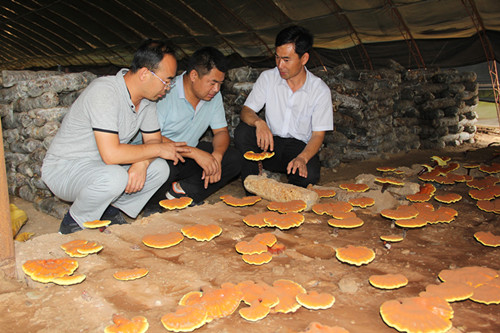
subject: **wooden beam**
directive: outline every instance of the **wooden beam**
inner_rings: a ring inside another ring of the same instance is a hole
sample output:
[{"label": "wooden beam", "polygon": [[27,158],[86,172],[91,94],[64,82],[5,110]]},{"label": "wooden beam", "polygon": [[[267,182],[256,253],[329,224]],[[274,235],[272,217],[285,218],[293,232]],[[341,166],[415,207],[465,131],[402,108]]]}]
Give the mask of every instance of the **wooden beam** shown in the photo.
[{"label": "wooden beam", "polygon": [[11,223],[10,210],[6,172],[3,139],[2,129],[0,125],[0,279],[3,276],[11,278],[16,278],[15,257],[14,246]]}]

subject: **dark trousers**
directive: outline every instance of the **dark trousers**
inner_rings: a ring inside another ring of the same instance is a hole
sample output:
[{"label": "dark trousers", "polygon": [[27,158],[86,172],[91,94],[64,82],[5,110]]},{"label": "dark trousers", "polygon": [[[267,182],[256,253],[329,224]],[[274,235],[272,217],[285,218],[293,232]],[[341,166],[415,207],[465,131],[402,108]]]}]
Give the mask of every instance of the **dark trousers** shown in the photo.
[{"label": "dark trousers", "polygon": [[[164,185],[156,192],[148,203],[155,205],[160,201],[166,199],[166,192],[170,189],[173,182],[178,181],[187,196],[193,199],[193,202],[201,202],[218,190],[234,179],[239,175],[241,167],[239,153],[236,149],[229,146],[223,157],[221,164],[221,178],[217,183],[208,184],[207,190],[204,187],[204,180],[201,179],[203,170],[194,159],[186,158],[184,163],[180,162],[175,166],[171,160],[167,161],[170,168],[170,174],[168,179]],[[197,148],[209,153],[213,153],[213,147],[211,142],[200,142],[197,146]]]},{"label": "dark trousers", "polygon": [[[268,159],[262,161],[264,169],[274,172],[286,173],[288,163],[303,151],[306,145],[304,142],[293,138],[283,138],[278,136],[274,136],[274,149],[275,155]],[[241,158],[241,176],[242,182],[249,175],[256,175],[259,173],[258,166],[258,162],[247,160],[242,156],[246,151],[262,152],[257,144],[256,133],[256,128],[241,121],[235,130],[234,137],[234,141],[235,147],[239,150]],[[320,170],[321,166],[318,154],[314,155],[307,164],[307,170],[308,174],[307,178],[301,177],[297,170],[295,174],[288,174],[288,183],[307,188],[307,184],[317,184],[320,177]]]}]

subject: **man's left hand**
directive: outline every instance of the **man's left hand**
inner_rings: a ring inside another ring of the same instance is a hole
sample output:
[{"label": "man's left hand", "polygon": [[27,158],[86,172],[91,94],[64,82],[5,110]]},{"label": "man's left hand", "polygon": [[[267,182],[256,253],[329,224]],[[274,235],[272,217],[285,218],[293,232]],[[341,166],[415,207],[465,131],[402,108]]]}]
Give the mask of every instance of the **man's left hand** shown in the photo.
[{"label": "man's left hand", "polygon": [[128,171],[129,176],[127,185],[125,191],[125,193],[129,194],[137,192],[141,190],[144,186],[146,180],[147,170],[149,163],[146,161],[141,161],[131,165]]},{"label": "man's left hand", "polygon": [[287,173],[290,174],[294,174],[298,171],[300,176],[306,178],[307,178],[307,162],[303,157],[297,156],[297,157],[290,161],[287,167]]}]

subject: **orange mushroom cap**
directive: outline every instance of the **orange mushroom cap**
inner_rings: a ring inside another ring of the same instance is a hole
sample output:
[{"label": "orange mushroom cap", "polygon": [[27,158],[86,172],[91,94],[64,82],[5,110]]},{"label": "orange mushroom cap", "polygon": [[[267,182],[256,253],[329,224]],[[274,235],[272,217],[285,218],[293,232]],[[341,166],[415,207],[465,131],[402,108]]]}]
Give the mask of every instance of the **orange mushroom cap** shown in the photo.
[{"label": "orange mushroom cap", "polygon": [[462,198],[463,197],[459,194],[450,192],[450,193],[438,195],[435,195],[434,198],[437,201],[444,203],[454,203],[460,201]]},{"label": "orange mushroom cap", "polygon": [[478,200],[491,200],[495,198],[500,196],[500,186],[498,185],[493,185],[483,189],[470,189],[469,194],[473,199]]},{"label": "orange mushroom cap", "polygon": [[204,306],[207,312],[206,322],[209,323],[214,319],[226,317],[232,314],[238,307],[241,301],[243,294],[237,286],[233,284],[226,283],[221,288],[215,289],[211,289],[203,293],[199,304]]},{"label": "orange mushroom cap", "polygon": [[285,279],[280,279],[273,282],[273,289],[276,294],[279,298],[279,303],[273,308],[273,312],[282,313],[289,313],[297,311],[301,306],[296,300],[296,296],[300,293],[306,293],[306,290],[299,284],[293,281]]},{"label": "orange mushroom cap", "polygon": [[357,246],[349,245],[346,247],[336,249],[336,257],[339,261],[354,265],[359,266],[370,263],[375,257],[375,252],[367,247],[361,246]]},{"label": "orange mushroom cap", "polygon": [[342,189],[348,190],[346,191],[351,192],[364,192],[368,190],[369,188],[369,186],[365,184],[347,183],[345,183],[338,186]]},{"label": "orange mushroom cap", "polygon": [[399,205],[395,210],[393,209],[385,209],[380,212],[380,214],[384,217],[395,220],[402,219],[408,219],[416,217],[419,213],[417,209],[415,207],[406,205]]},{"label": "orange mushroom cap", "polygon": [[56,278],[62,277],[67,275],[71,275],[78,267],[78,263],[75,259],[65,258],[60,258],[56,259],[29,260],[22,265],[22,269],[32,280],[44,283],[52,282]]},{"label": "orange mushroom cap", "polygon": [[251,321],[257,321],[262,319],[266,317],[270,312],[270,307],[265,305],[258,300],[254,300],[249,307],[245,307],[240,309],[239,312],[240,316],[246,320]]},{"label": "orange mushroom cap", "polygon": [[425,292],[421,292],[418,296],[431,296],[440,297],[444,299],[448,302],[460,301],[468,299],[473,293],[474,288],[469,285],[463,283],[455,282],[444,282],[437,285],[428,285]]},{"label": "orange mushroom cap", "polygon": [[498,277],[494,279],[479,286],[474,289],[473,294],[470,298],[471,300],[480,303],[487,304],[500,304],[500,280]]},{"label": "orange mushroom cap", "polygon": [[254,281],[247,280],[247,281],[240,282],[237,286],[242,293],[242,299],[246,304],[250,305],[256,301],[259,301],[263,305],[267,307],[271,308],[275,306],[279,303],[279,299],[278,295],[274,292],[274,288],[264,282],[260,282],[256,283]]},{"label": "orange mushroom cap", "polygon": [[500,171],[500,163],[493,163],[490,165],[481,165],[479,168],[480,171],[490,174],[499,173]]},{"label": "orange mushroom cap", "polygon": [[389,242],[399,242],[403,240],[405,238],[401,235],[381,235],[380,238],[381,240]]},{"label": "orange mushroom cap", "polygon": [[259,228],[266,227],[269,225],[265,222],[265,218],[275,216],[280,213],[278,213],[273,211],[266,211],[266,212],[255,214],[250,214],[243,218],[243,222],[247,225],[251,227],[257,227]]},{"label": "orange mushroom cap", "polygon": [[74,240],[63,244],[62,243],[61,247],[69,256],[74,257],[85,257],[89,254],[96,253],[100,251],[103,247],[103,246],[97,243],[92,241],[80,240]]},{"label": "orange mushroom cap", "polygon": [[474,232],[474,237],[477,241],[486,246],[492,247],[496,247],[500,246],[500,236],[495,235],[490,231],[487,232],[483,231],[479,231],[475,233]]},{"label": "orange mushroom cap", "polygon": [[473,188],[480,189],[484,189],[486,188],[497,184],[500,183],[500,178],[493,176],[486,176],[488,177],[480,178],[475,178],[472,180],[466,182],[466,185]]},{"label": "orange mushroom cap", "polygon": [[146,269],[142,268],[136,268],[138,269],[133,269],[121,271],[118,271],[113,274],[113,277],[118,280],[126,281],[138,279],[144,277],[150,272]]},{"label": "orange mushroom cap", "polygon": [[480,285],[490,281],[499,276],[498,275],[497,271],[487,267],[473,266],[469,266],[450,270],[443,270],[438,274],[439,280],[446,282],[454,282],[467,284],[475,288]]},{"label": "orange mushroom cap", "polygon": [[296,301],[302,306],[308,309],[314,310],[325,309],[332,307],[335,302],[335,297],[328,293],[319,293],[315,291],[311,291],[307,293],[300,293],[296,295]]},{"label": "orange mushroom cap", "polygon": [[478,208],[486,212],[492,212],[498,214],[500,214],[500,197],[499,199],[491,200],[478,200],[477,205]]},{"label": "orange mushroom cap", "polygon": [[430,200],[432,198],[433,194],[429,193],[417,193],[409,195],[408,196],[407,194],[406,199],[412,202],[426,202]]},{"label": "orange mushroom cap", "polygon": [[319,215],[327,214],[330,215],[334,212],[348,212],[352,211],[353,207],[350,203],[341,201],[337,201],[339,202],[332,202],[318,203],[313,205],[312,208],[313,212],[314,212]]},{"label": "orange mushroom cap", "polygon": [[219,197],[221,200],[228,205],[233,206],[239,207],[246,206],[250,206],[255,204],[261,200],[261,196],[248,196],[241,198],[237,198],[231,195],[224,195]]},{"label": "orange mushroom cap", "polygon": [[395,171],[396,169],[396,167],[390,167],[386,166],[384,167],[377,167],[376,170],[382,172],[388,172]]},{"label": "orange mushroom cap", "polygon": [[264,220],[268,226],[275,227],[280,228],[278,229],[284,230],[299,226],[303,223],[305,219],[303,215],[299,213],[293,212],[282,214],[276,215],[269,217],[265,217]]},{"label": "orange mushroom cap", "polygon": [[395,289],[403,287],[408,284],[408,279],[404,275],[400,274],[386,274],[382,275],[370,275],[369,280],[370,284],[375,287],[381,289]]},{"label": "orange mushroom cap", "polygon": [[308,326],[304,332],[298,332],[301,333],[349,333],[349,331],[341,327],[337,326],[333,327],[321,324],[318,322],[311,322]]},{"label": "orange mushroom cap", "polygon": [[83,226],[86,228],[99,228],[107,226],[112,222],[109,220],[95,220],[93,221],[88,221],[83,223]]},{"label": "orange mushroom cap", "polygon": [[157,234],[145,235],[142,239],[143,244],[149,247],[162,249],[174,246],[180,243],[185,237],[179,232],[171,232],[166,234]]},{"label": "orange mushroom cap", "polygon": [[181,231],[184,236],[199,241],[209,241],[214,238],[218,236],[222,233],[222,229],[220,226],[213,224],[205,225],[197,224],[197,225],[182,227]]},{"label": "orange mushroom cap", "polygon": [[390,184],[394,185],[403,186],[404,184],[404,182],[397,180],[389,178],[385,178],[377,177],[376,179],[375,177],[375,182],[381,183],[384,184]]},{"label": "orange mushroom cap", "polygon": [[161,321],[163,325],[167,330],[177,332],[189,332],[201,327],[206,323],[207,315],[208,317],[207,311],[204,306],[198,304],[198,305],[180,307],[174,312],[168,313],[161,317]]},{"label": "orange mushroom cap", "polygon": [[149,327],[149,324],[146,318],[142,316],[138,316],[134,317],[130,320],[120,315],[114,314],[112,319],[115,324],[107,326],[104,330],[105,333],[143,333],[147,331]]},{"label": "orange mushroom cap", "polygon": [[256,254],[243,254],[242,257],[243,261],[244,261],[249,264],[256,265],[262,265],[268,263],[272,260],[272,255],[268,252],[267,251],[262,253]]},{"label": "orange mushroom cap", "polygon": [[160,206],[166,209],[171,210],[178,209],[182,209],[188,207],[193,201],[193,199],[188,197],[179,197],[181,198],[169,199],[161,200],[159,203]]},{"label": "orange mushroom cap", "polygon": [[267,152],[256,153],[252,151],[248,151],[243,154],[245,159],[255,161],[261,161],[265,159],[273,157],[275,153],[273,152]]},{"label": "orange mushroom cap", "polygon": [[333,227],[342,228],[356,228],[361,226],[365,223],[358,217],[350,217],[352,218],[338,219],[330,219],[328,220],[328,224]]},{"label": "orange mushroom cap", "polygon": [[255,242],[255,241],[251,242],[241,241],[236,244],[235,248],[238,253],[243,254],[259,254],[265,252],[267,252],[268,248],[266,245],[259,242]]},{"label": "orange mushroom cap", "polygon": [[395,224],[400,227],[405,228],[416,228],[423,227],[427,225],[427,220],[419,216],[416,216],[418,217],[407,219],[399,219],[395,221]]},{"label": "orange mushroom cap", "polygon": [[252,238],[251,242],[258,242],[263,244],[267,246],[268,247],[273,246],[277,241],[277,239],[275,235],[269,232],[265,232],[267,233],[261,233],[256,235]]},{"label": "orange mushroom cap", "polygon": [[306,202],[302,200],[291,200],[293,201],[281,202],[274,202],[276,201],[270,202],[267,206],[267,208],[272,211],[277,211],[281,213],[296,212],[296,213],[304,210],[307,206]]},{"label": "orange mushroom cap", "polygon": [[336,195],[336,191],[332,188],[320,187],[315,185],[309,184],[307,187],[307,189],[311,190],[317,193],[320,198],[324,198],[333,197]]},{"label": "orange mushroom cap", "polygon": [[78,284],[82,282],[86,279],[86,275],[82,274],[77,274],[79,275],[67,275],[59,277],[54,278],[51,282],[58,285],[66,285],[64,286]]},{"label": "orange mushroom cap", "polygon": [[374,199],[370,197],[360,197],[356,198],[353,198],[348,200],[349,203],[353,206],[364,208],[371,206],[373,206],[375,203],[375,199]]},{"label": "orange mushroom cap", "polygon": [[400,300],[390,300],[383,303],[380,308],[380,313],[383,320],[387,325],[396,329],[401,332],[407,332],[411,333],[422,332],[429,332],[440,333],[448,331],[452,325],[450,320],[453,316],[453,310],[449,304],[443,299],[439,297],[413,297],[409,298],[404,298]]}]

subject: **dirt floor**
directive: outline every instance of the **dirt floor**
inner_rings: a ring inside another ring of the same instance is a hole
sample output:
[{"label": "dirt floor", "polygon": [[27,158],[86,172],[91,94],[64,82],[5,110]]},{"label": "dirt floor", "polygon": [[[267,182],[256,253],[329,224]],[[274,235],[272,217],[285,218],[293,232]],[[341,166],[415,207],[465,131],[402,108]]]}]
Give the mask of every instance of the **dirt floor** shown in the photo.
[{"label": "dirt floor", "polygon": [[[380,305],[387,300],[418,296],[429,284],[439,284],[438,274],[441,270],[472,266],[484,266],[500,271],[500,247],[485,247],[473,238],[475,231],[490,231],[500,236],[500,216],[478,209],[468,194],[469,189],[464,183],[438,187],[438,193],[454,192],[463,195],[462,200],[449,206],[458,211],[458,217],[449,224],[441,223],[407,231],[404,241],[385,246],[379,236],[405,232],[380,215],[381,208],[392,208],[405,201],[402,191],[390,190],[382,193],[379,186],[370,183],[370,190],[364,194],[375,198],[377,204],[371,208],[353,209],[364,222],[364,226],[353,229],[335,229],[327,224],[328,216],[305,212],[305,222],[299,227],[286,230],[271,228],[251,228],[241,221],[246,215],[267,211],[265,199],[250,207],[230,207],[219,200],[218,196],[229,193],[239,197],[244,196],[240,181],[235,181],[211,197],[206,204],[177,211],[170,211],[131,221],[129,225],[109,227],[103,232],[88,229],[71,235],[58,235],[59,220],[34,210],[31,204],[14,197],[10,200],[28,213],[29,220],[21,231],[35,232],[35,237],[24,243],[16,242],[16,254],[18,281],[0,280],[0,327],[2,332],[103,332],[105,327],[112,324],[112,314],[121,314],[128,318],[143,316],[149,321],[149,332],[166,332],[160,320],[162,316],[175,310],[181,297],[189,292],[218,288],[226,282],[237,283],[248,280],[270,284],[279,279],[288,279],[300,284],[308,291],[327,292],[335,296],[335,304],[327,310],[311,310],[301,307],[294,313],[271,313],[261,321],[251,322],[243,319],[236,310],[233,314],[206,324],[195,332],[303,332],[310,322],[316,321],[328,326],[340,326],[351,332],[393,332],[397,331],[386,325],[379,314]],[[332,187],[338,192],[335,198],[320,201],[346,200],[354,195],[337,187],[341,183],[373,180],[373,176],[380,176],[375,167],[394,166],[406,171],[401,177],[407,185],[419,183],[416,174],[432,155],[448,156],[458,163],[489,161],[500,149],[500,132],[494,130],[478,135],[476,143],[434,151],[424,150],[343,164],[334,170],[323,170],[321,185]],[[75,238],[96,241],[105,247],[98,253],[77,259],[79,267],[76,273],[85,274],[87,278],[80,284],[64,286],[34,282],[23,273],[21,265],[28,260],[61,258],[68,257],[59,246]],[[467,300],[450,303],[454,312],[451,332],[487,333],[500,332],[500,305],[486,305]],[[199,224],[218,224],[222,229],[221,235],[208,242],[200,242],[186,238],[179,244],[167,249],[151,249],[140,241],[144,235],[177,231],[185,226]],[[262,232],[272,232],[286,248],[284,252],[274,256],[269,263],[259,266],[247,264],[235,250],[235,243],[247,240]],[[372,249],[376,255],[372,262],[358,267],[340,262],[335,256],[335,249],[349,245],[361,245]],[[401,273],[409,279],[408,286],[395,290],[382,290],[372,287],[368,281],[370,275]],[[112,273],[133,268],[145,268],[150,271],[145,277],[127,282],[114,279]],[[445,205],[431,199],[434,208]],[[239,309],[247,306],[242,302]]]}]

